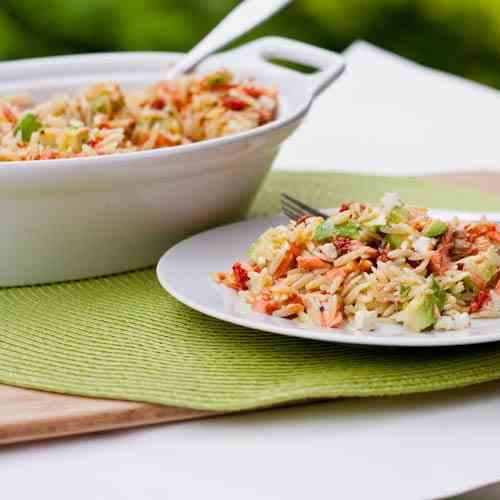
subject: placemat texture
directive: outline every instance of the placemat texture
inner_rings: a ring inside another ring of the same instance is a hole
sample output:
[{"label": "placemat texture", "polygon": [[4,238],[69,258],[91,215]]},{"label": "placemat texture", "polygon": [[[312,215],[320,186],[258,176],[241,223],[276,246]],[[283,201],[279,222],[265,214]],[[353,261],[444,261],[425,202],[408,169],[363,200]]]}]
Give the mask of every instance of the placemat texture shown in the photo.
[{"label": "placemat texture", "polygon": [[[158,283],[152,269],[109,277],[63,284],[5,289],[0,290],[0,383],[78,395],[143,401],[208,410],[243,410],[303,399],[348,396],[377,396],[429,391],[462,386],[500,378],[500,343],[466,347],[431,349],[357,347],[311,341],[254,331],[212,319],[187,308],[165,293]],[[250,214],[266,214],[278,211],[278,196],[282,190],[323,208],[354,199],[374,201],[386,191],[399,191],[405,199],[412,203],[439,208],[459,208],[465,210],[500,211],[500,200],[482,193],[436,185],[414,180],[318,173],[272,173],[256,199]]]}]

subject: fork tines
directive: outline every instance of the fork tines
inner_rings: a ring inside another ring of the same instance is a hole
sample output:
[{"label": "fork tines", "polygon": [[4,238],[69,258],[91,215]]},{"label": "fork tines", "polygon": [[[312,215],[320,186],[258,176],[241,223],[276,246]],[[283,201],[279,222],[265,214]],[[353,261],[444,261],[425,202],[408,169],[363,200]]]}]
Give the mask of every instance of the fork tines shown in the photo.
[{"label": "fork tines", "polygon": [[281,205],[283,213],[288,217],[293,220],[297,220],[305,216],[316,216],[320,217],[327,218],[327,215],[295,199],[284,193],[281,193]]}]

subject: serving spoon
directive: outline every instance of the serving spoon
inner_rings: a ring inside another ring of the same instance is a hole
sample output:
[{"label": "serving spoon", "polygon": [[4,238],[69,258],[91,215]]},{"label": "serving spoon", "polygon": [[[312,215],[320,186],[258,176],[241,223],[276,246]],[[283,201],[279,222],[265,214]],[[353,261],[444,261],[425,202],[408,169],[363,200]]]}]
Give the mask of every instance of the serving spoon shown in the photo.
[{"label": "serving spoon", "polygon": [[208,34],[193,48],[167,71],[165,75],[166,79],[172,79],[191,70],[207,57],[268,19],[281,9],[285,7],[292,0],[244,0],[235,8]]}]

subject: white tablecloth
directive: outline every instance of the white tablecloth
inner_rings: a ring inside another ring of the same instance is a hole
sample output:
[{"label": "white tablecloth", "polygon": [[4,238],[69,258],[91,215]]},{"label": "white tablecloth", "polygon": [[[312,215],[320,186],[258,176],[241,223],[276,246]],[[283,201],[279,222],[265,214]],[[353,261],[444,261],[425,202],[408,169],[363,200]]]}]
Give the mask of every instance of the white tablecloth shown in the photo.
[{"label": "white tablecloth", "polygon": [[[345,400],[126,431],[15,446],[0,451],[1,497],[8,499],[49,498],[53,500],[121,500],[155,499],[279,500],[320,499],[422,500],[453,494],[500,479],[499,448],[500,382],[479,387],[403,398]],[[490,490],[486,498],[495,498]]]}]

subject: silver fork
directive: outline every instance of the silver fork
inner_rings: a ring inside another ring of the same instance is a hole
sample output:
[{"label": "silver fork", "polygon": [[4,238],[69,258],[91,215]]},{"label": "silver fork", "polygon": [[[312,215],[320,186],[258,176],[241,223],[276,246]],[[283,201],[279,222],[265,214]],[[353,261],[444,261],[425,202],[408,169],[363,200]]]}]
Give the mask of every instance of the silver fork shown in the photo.
[{"label": "silver fork", "polygon": [[302,202],[282,192],[281,197],[281,205],[283,213],[292,220],[298,220],[305,216],[314,216],[321,217],[325,219],[328,218],[328,215],[314,208],[309,206]]}]

